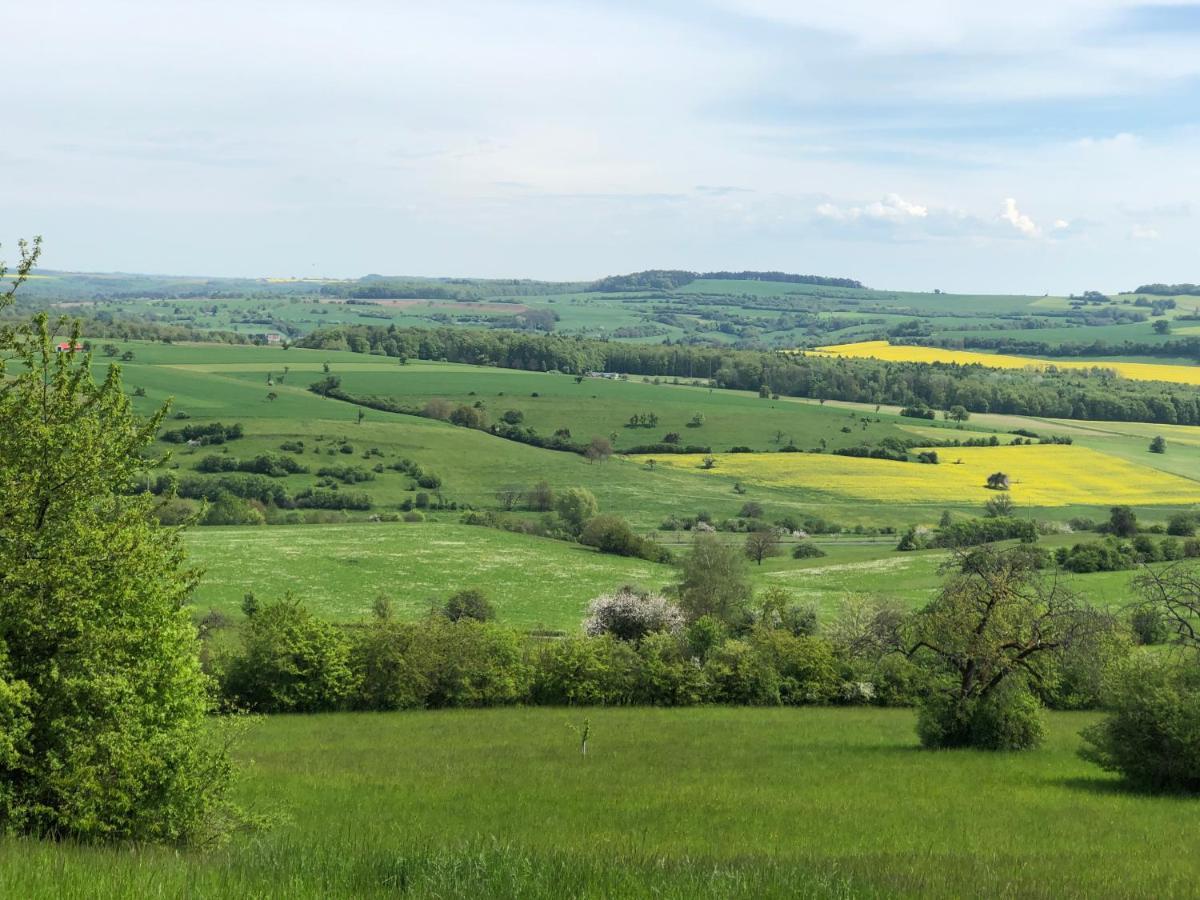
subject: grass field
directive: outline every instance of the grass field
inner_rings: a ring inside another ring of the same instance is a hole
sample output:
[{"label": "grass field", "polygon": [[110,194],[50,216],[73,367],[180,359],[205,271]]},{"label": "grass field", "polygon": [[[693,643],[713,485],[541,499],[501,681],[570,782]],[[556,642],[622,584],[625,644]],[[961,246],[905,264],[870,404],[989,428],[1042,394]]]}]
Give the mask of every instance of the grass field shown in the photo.
[{"label": "grass field", "polygon": [[855,343],[821,347],[819,352],[844,357],[866,357],[888,361],[932,363],[976,364],[990,368],[1007,369],[1045,369],[1052,366],[1059,369],[1110,369],[1124,377],[1136,380],[1160,381],[1200,386],[1200,366],[1167,365],[1152,363],[1102,360],[1046,359],[907,345],[893,345],[886,341],[867,341]]},{"label": "grass field", "polygon": [[206,570],[193,602],[198,611],[213,608],[236,615],[245,592],[253,592],[262,600],[276,599],[290,590],[317,614],[337,622],[368,618],[373,601],[380,595],[390,597],[398,614],[411,619],[429,611],[432,602],[440,604],[455,590],[479,587],[492,601],[502,622],[524,628],[573,629],[579,625],[589,599],[627,583],[657,589],[677,578],[673,568],[640,560],[601,554],[583,546],[479,527],[451,524],[358,523],[339,525],[191,529],[187,537],[192,560]]},{"label": "grass field", "polygon": [[[454,591],[468,587],[482,589],[495,605],[499,622],[519,628],[573,632],[580,626],[588,600],[628,583],[655,590],[677,582],[680,573],[671,566],[600,554],[578,545],[483,528],[449,524],[350,523],[343,525],[285,526],[193,529],[186,535],[192,560],[205,571],[192,603],[197,615],[215,608],[238,619],[243,595],[251,591],[262,601],[279,598],[289,591],[320,616],[335,622],[356,622],[369,617],[373,600],[386,595],[402,618],[419,618]],[[755,588],[783,587],[800,600],[817,606],[822,622],[829,622],[849,594],[886,598],[915,609],[931,600],[944,581],[943,566],[951,559],[946,551],[897,552],[895,535],[871,539],[849,536],[817,539],[827,556],[794,561],[790,555],[791,543],[782,544],[780,555],[748,568]],[[1108,609],[1129,603],[1133,571],[1064,575],[1065,583],[1091,604]],[[692,536],[687,533],[657,533],[657,537],[677,552],[685,552]],[[1042,539],[1051,548],[1094,537],[1065,535]],[[721,534],[723,540],[741,547],[743,534]]]},{"label": "grass field", "polygon": [[[207,856],[150,849],[91,849],[16,841],[0,842],[0,895],[15,897],[376,897],[729,897],[864,896],[1179,897],[1193,895],[1200,863],[1193,849],[1200,813],[1197,802],[1133,794],[1075,755],[1078,732],[1094,715],[1051,713],[1047,746],[1029,753],[917,750],[910,711],[865,709],[540,709],[404,714],[354,714],[271,718],[254,728],[239,755],[249,764],[240,794],[253,809],[286,812],[290,822]],[[592,723],[589,755],[582,759],[567,723]]]}]

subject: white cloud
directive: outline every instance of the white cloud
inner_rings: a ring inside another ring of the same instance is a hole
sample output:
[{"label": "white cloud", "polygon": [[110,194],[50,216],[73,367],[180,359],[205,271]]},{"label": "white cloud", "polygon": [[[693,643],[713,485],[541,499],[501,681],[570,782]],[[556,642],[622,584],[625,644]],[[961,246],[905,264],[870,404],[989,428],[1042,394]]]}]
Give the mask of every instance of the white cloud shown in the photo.
[{"label": "white cloud", "polygon": [[880,201],[876,201],[860,206],[848,206],[840,207],[828,202],[820,203],[815,210],[819,216],[841,222],[852,222],[860,220],[867,220],[877,222],[900,223],[927,218],[929,211],[927,206],[911,202],[894,193],[889,193]]},{"label": "white cloud", "polygon": [[1031,217],[1019,211],[1014,198],[1005,198],[1004,207],[999,216],[1000,219],[1010,224],[1017,231],[1028,238],[1038,238],[1041,234],[1041,229]]},{"label": "white cloud", "polygon": [[1157,229],[1151,226],[1147,226],[1142,224],[1135,224],[1130,231],[1129,237],[1134,240],[1155,240],[1159,239],[1160,235]]}]

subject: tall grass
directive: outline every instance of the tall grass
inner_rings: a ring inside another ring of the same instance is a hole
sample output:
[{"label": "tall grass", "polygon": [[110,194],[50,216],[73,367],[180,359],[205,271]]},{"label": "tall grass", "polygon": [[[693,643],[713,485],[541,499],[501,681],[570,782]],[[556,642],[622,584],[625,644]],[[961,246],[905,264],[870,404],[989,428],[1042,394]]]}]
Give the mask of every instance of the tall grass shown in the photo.
[{"label": "tall grass", "polygon": [[909,711],[863,709],[590,709],[591,737],[585,758],[567,724],[580,721],[579,710],[541,708],[381,715],[356,714],[272,718],[262,724],[241,751],[248,767],[241,794],[254,809],[286,813],[288,824],[243,837],[209,857],[156,849],[96,849],[23,841],[0,842],[0,897],[134,896],[707,897],[927,895],[940,896],[1181,896],[1193,892],[1200,868],[1194,849],[1200,802],[1134,794],[1076,757],[1077,733],[1093,715],[1054,714],[1047,747],[1027,754],[918,751]]}]

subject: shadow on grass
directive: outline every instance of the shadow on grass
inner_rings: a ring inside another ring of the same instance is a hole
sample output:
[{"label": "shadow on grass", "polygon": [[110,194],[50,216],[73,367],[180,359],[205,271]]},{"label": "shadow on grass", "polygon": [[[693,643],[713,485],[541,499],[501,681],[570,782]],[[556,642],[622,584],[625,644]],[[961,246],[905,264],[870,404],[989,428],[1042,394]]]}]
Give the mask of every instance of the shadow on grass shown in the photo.
[{"label": "shadow on grass", "polygon": [[1194,802],[1198,799],[1196,794],[1166,789],[1157,789],[1141,785],[1118,778],[1095,776],[1056,779],[1054,783],[1065,788],[1101,796],[1124,796],[1134,798],[1175,799]]}]

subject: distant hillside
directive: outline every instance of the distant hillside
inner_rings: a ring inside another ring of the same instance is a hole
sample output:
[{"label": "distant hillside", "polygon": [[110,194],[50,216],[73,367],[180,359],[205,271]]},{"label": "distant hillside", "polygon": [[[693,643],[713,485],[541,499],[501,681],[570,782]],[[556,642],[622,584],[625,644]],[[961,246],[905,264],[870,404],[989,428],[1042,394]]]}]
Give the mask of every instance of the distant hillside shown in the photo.
[{"label": "distant hillside", "polygon": [[593,292],[617,292],[669,290],[684,286],[698,279],[762,281],[853,288],[863,288],[864,284],[854,279],[785,273],[776,271],[715,271],[702,273],[683,270],[647,270],[626,275],[605,277],[592,283],[585,290]]},{"label": "distant hillside", "polygon": [[1200,296],[1200,285],[1189,283],[1172,284],[1154,283],[1138,286],[1133,293],[1169,296],[1177,296],[1181,295]]}]

